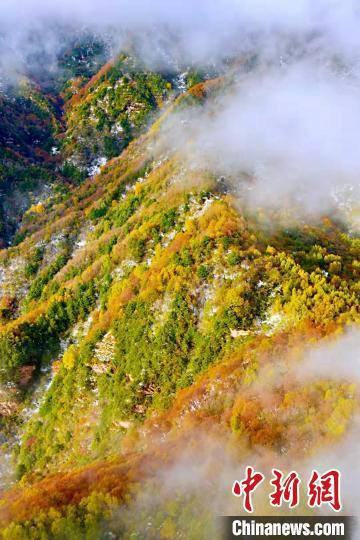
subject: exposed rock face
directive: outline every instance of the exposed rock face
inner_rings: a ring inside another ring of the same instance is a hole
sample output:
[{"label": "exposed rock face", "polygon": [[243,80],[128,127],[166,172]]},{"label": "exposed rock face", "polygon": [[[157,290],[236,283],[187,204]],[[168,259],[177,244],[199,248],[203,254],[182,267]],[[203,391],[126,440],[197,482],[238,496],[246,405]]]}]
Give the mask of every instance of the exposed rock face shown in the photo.
[{"label": "exposed rock face", "polygon": [[247,336],[252,333],[248,330],[241,330],[231,329],[230,333],[231,337],[235,338]]},{"label": "exposed rock face", "polygon": [[110,362],[114,359],[116,342],[114,337],[110,331],[104,337],[97,345],[95,349],[95,356],[98,361],[106,364]]},{"label": "exposed rock face", "polygon": [[1,401],[0,399],[0,415],[3,416],[10,416],[15,413],[18,409],[18,403],[13,401]]},{"label": "exposed rock face", "polygon": [[19,370],[20,378],[18,383],[22,386],[27,386],[32,379],[35,370],[35,366],[33,365],[23,365]]}]

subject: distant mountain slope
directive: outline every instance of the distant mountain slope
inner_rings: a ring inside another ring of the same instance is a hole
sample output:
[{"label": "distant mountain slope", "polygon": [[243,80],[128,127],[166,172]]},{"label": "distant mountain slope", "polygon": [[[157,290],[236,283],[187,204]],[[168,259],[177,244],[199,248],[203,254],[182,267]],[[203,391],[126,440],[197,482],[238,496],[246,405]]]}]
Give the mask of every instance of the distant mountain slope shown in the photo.
[{"label": "distant mountain slope", "polygon": [[123,55],[115,61],[104,65],[98,74],[94,75],[94,71],[99,62],[105,58],[102,44],[85,38],[70,45],[59,58],[59,72],[47,81],[45,76],[39,77],[39,84],[27,78],[17,87],[9,88],[0,95],[0,180],[2,193],[0,235],[5,243],[12,238],[27,210],[33,205],[35,210],[40,209],[39,204],[66,191],[69,183],[78,183],[99,170],[99,166],[120,153],[135,136],[139,134],[151,119],[151,115],[169,98],[172,87],[171,83],[159,74],[148,72],[132,57]]},{"label": "distant mountain slope", "polygon": [[5,94],[0,94],[0,177],[2,224],[1,236],[5,239],[11,237],[23,213],[30,205],[33,198],[43,185],[53,183],[59,178],[55,170],[56,158],[52,149],[55,145],[55,136],[61,129],[59,119],[59,104],[50,96],[45,96],[40,88],[28,81],[24,81],[20,87],[9,91]]},{"label": "distant mountain slope", "polygon": [[67,127],[63,146],[65,158],[69,164],[91,173],[96,169],[96,165],[117,156],[151,119],[150,115],[168,99],[172,88],[171,82],[159,74],[148,71],[136,60],[132,57],[124,54],[114,61],[108,63],[83,87],[76,92],[66,104],[66,121]]}]

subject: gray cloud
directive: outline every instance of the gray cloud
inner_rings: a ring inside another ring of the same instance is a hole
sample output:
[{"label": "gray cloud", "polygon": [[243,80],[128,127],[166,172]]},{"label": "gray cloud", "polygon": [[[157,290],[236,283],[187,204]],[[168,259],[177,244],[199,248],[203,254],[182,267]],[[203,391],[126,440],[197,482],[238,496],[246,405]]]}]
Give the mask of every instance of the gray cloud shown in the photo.
[{"label": "gray cloud", "polygon": [[[157,67],[184,66],[192,63],[208,65],[238,56],[257,57],[251,72],[241,77],[228,96],[217,103],[169,128],[177,150],[182,142],[191,165],[210,165],[220,173],[235,176],[238,193],[254,204],[281,208],[289,204],[289,200],[315,214],[327,211],[337,204],[350,209],[360,202],[360,80],[359,76],[360,40],[359,28],[360,14],[358,2],[350,0],[300,0],[294,3],[283,0],[225,0],[220,3],[214,0],[175,0],[171,2],[163,0],[102,0],[49,2],[45,0],[3,0],[0,7],[0,70],[7,75],[21,72],[41,59],[41,69],[55,70],[57,52],[66,40],[66,33],[85,28],[110,36],[116,50],[132,39],[146,62]],[[242,173],[252,178],[251,183],[243,182]],[[193,139],[191,146],[185,142],[190,131]]]},{"label": "gray cloud", "polygon": [[[359,195],[360,161],[360,88],[353,78],[341,77],[313,62],[302,62],[285,66],[275,66],[265,69],[260,69],[242,79],[228,96],[219,98],[216,103],[198,112],[185,113],[181,119],[177,118],[165,127],[167,141],[172,139],[178,151],[182,149],[190,165],[196,167],[208,167],[220,174],[236,176],[235,186],[244,197],[261,206],[281,207],[293,200],[310,212],[326,211],[335,205],[337,197],[346,186],[352,186],[354,203]],[[242,172],[251,177],[251,181],[245,181]],[[190,132],[192,141],[186,142]]]},{"label": "gray cloud", "polygon": [[[150,32],[164,48],[176,39],[182,58],[188,61],[209,62],[209,57],[221,58],[260,47],[270,55],[289,52],[294,45],[302,43],[301,47],[325,50],[329,53],[339,55],[353,62],[357,61],[360,50],[360,38],[358,33],[359,11],[354,1],[300,0],[292,3],[285,0],[225,0],[220,3],[214,0],[175,0],[171,2],[160,0],[150,2],[146,0],[88,0],[53,2],[42,0],[3,0],[0,6],[0,28],[5,38],[3,46],[7,45],[10,50],[21,55],[20,49],[27,46],[29,38],[34,31],[39,30],[39,41],[49,41],[49,30],[56,25],[69,25],[86,26],[98,31],[108,31],[111,26],[116,36],[123,32],[137,35],[139,39]],[[153,48],[144,46],[148,53]],[[56,40],[58,35],[54,32]]]}]

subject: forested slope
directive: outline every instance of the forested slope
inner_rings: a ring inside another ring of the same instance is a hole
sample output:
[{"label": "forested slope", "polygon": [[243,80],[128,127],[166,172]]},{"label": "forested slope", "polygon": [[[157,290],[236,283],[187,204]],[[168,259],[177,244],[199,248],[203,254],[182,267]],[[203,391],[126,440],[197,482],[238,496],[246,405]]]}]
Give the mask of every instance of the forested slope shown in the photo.
[{"label": "forested slope", "polygon": [[[241,204],[232,178],[220,177],[210,169],[188,166],[180,154],[163,145],[164,125],[181,110],[195,110],[211,99],[217,107],[233,76],[200,83],[176,99],[172,79],[156,73],[135,71],[130,59],[124,57],[105,67],[68,100],[61,147],[63,173],[72,173],[71,187],[39,204],[37,211],[27,212],[17,233],[17,244],[0,253],[0,267],[2,287],[0,340],[1,392],[1,427],[12,441],[17,483],[4,497],[0,512],[4,523],[3,538],[108,538],[109,531],[119,538],[204,538],[211,533],[213,509],[208,498],[200,496],[205,485],[211,495],[218,486],[213,464],[225,470],[224,448],[235,468],[248,456],[274,456],[301,460],[337,442],[348,429],[358,402],[352,381],[325,376],[300,380],[294,375],[307,353],[306,342],[316,347],[349,330],[359,321],[359,240],[331,216],[323,216],[307,225],[299,222],[283,226],[279,210],[269,215]],[[197,486],[174,489],[162,484],[162,471],[181,464],[188,452],[197,470]],[[81,174],[96,163],[98,167],[86,181]],[[158,489],[160,497],[150,503],[146,496]],[[233,503],[225,495],[217,510]],[[130,520],[130,512],[138,512],[139,521]],[[204,446],[209,450],[206,460],[202,459]],[[202,470],[204,460],[210,469]]]}]

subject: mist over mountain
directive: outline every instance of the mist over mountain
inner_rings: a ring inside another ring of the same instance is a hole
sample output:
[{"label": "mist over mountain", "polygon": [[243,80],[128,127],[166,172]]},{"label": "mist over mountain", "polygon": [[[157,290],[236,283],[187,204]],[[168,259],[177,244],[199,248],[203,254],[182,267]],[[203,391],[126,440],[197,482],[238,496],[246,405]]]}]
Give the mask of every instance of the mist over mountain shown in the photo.
[{"label": "mist over mountain", "polygon": [[[239,190],[239,197],[248,200],[250,207],[286,208],[291,200],[300,214],[302,209],[307,211],[309,216],[335,209],[342,193],[346,196],[346,190],[353,192],[349,201],[354,205],[359,198],[360,152],[357,143],[360,138],[360,89],[352,79],[337,76],[334,72],[317,63],[301,62],[295,64],[255,68],[250,73],[242,74],[229,92],[200,111],[188,112],[172,121],[164,130],[164,137],[167,142],[172,141],[173,147],[183,152],[185,160],[194,168],[211,164],[211,168],[219,174],[231,177],[234,188]],[[191,132],[191,143],[186,145],[187,135]]]},{"label": "mist over mountain", "polygon": [[[106,0],[51,3],[41,0],[3,0],[0,7],[0,538],[5,540],[194,539],[221,539],[215,516],[242,512],[242,500],[231,492],[249,465],[266,474],[266,480],[254,496],[255,515],[291,513],[286,504],[276,509],[269,506],[269,481],[273,467],[301,474],[299,515],[314,514],[307,504],[306,481],[312,470],[341,470],[343,513],[356,513],[358,468],[352,465],[358,453],[359,384],[360,172],[360,65],[359,10],[355,1],[306,0],[147,1]],[[328,507],[314,510],[317,516],[329,511]]]},{"label": "mist over mountain", "polygon": [[254,52],[269,60],[279,60],[281,56],[295,60],[302,57],[318,57],[325,61],[344,62],[346,68],[356,72],[358,64],[360,45],[358,34],[359,11],[355,3],[350,0],[329,2],[322,0],[315,2],[304,0],[294,3],[276,0],[270,3],[264,0],[242,1],[227,0],[221,4],[204,0],[195,3],[177,1],[170,3],[160,0],[150,3],[142,1],[107,0],[103,2],[72,2],[50,3],[40,0],[10,2],[6,0],[1,5],[2,62],[4,71],[13,72],[26,68],[28,59],[32,57],[35,61],[39,52],[43,55],[38,64],[46,69],[51,69],[55,57],[63,47],[68,33],[85,29],[104,34],[112,38],[115,47],[119,48],[130,38],[135,40],[144,58],[149,62],[168,67],[168,63],[178,61],[185,64],[191,62],[207,64]]},{"label": "mist over mountain", "polygon": [[[191,130],[200,133],[195,150],[196,160],[214,159],[220,174],[237,174],[243,172],[257,178],[256,187],[251,189],[250,200],[275,206],[296,191],[299,203],[312,213],[332,209],[343,195],[343,187],[355,193],[350,204],[359,196],[359,170],[357,141],[359,137],[359,62],[360,45],[358,33],[359,12],[353,2],[312,2],[304,0],[293,5],[283,1],[265,2],[227,2],[220,7],[214,2],[181,3],[153,2],[150,10],[147,2],[63,3],[51,5],[41,1],[6,3],[2,6],[1,29],[2,36],[1,55],[3,78],[9,80],[26,72],[44,81],[65,69],[64,55],[76,41],[76,32],[91,33],[104,50],[97,52],[102,60],[108,59],[123,47],[130,47],[149,68],[168,73],[187,70],[191,67],[224,73],[224,66],[245,59],[251,72],[249,77],[240,77],[231,94],[216,110],[215,118],[205,115],[201,122],[197,117]],[[174,140],[180,140],[182,135],[173,130]],[[219,152],[223,157],[224,167],[220,167]]]}]

